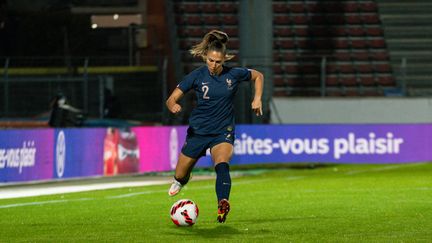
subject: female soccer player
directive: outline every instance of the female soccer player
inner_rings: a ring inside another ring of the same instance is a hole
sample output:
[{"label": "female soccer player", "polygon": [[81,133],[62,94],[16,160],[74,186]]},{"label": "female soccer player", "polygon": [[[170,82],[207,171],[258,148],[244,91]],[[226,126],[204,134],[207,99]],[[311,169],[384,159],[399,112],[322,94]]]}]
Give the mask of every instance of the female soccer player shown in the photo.
[{"label": "female soccer player", "polygon": [[175,114],[180,112],[182,108],[178,103],[185,93],[192,89],[196,92],[197,100],[197,107],[191,112],[186,140],[179,157],[175,172],[174,180],[168,192],[170,196],[176,195],[189,180],[192,169],[200,157],[205,155],[207,149],[209,148],[215,167],[216,175],[216,191],[218,202],[218,215],[217,220],[221,223],[225,222],[227,215],[230,210],[229,197],[231,186],[231,179],[229,169],[229,162],[233,154],[234,134],[234,115],[233,100],[240,82],[245,81],[253,81],[255,92],[251,107],[257,116],[262,115],[262,95],[264,78],[262,73],[252,69],[242,68],[231,68],[223,65],[226,60],[234,58],[227,53],[226,45],[228,41],[228,35],[222,31],[212,30],[204,36],[201,42],[193,47],[190,51],[191,55],[202,57],[207,64],[192,71],[179,83],[166,102],[168,109]]}]

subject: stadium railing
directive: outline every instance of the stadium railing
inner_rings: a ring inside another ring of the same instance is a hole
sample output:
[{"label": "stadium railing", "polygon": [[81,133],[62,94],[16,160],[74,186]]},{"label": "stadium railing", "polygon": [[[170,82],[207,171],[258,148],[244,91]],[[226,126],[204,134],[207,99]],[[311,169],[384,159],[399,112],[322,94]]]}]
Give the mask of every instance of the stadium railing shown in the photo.
[{"label": "stadium railing", "polygon": [[166,75],[162,75],[167,69],[166,64],[167,58],[163,56],[141,57],[147,65],[131,64],[128,57],[79,57],[75,58],[55,57],[34,57],[30,58],[18,57],[9,57],[3,58],[3,64],[0,70],[0,92],[3,96],[0,100],[0,118],[5,119],[9,118],[46,119],[50,110],[50,104],[55,96],[60,92],[64,94],[72,105],[81,109],[90,117],[97,118],[104,118],[108,95],[112,96],[121,102],[122,110],[121,118],[130,119],[154,120],[158,122],[162,121],[163,111],[162,100],[166,93],[162,91],[166,88]]}]

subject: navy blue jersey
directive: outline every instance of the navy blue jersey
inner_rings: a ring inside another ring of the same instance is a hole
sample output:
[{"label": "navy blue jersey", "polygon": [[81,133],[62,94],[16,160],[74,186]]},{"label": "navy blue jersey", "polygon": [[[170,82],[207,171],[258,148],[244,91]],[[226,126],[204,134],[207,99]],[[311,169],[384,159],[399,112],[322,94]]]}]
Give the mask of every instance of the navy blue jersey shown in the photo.
[{"label": "navy blue jersey", "polygon": [[232,68],[223,66],[223,70],[220,75],[210,75],[207,65],[196,69],[186,76],[184,78],[177,87],[185,93],[191,89],[195,90],[197,98],[197,105],[190,115],[189,125],[194,133],[203,135],[212,134],[219,134],[228,131],[234,130],[234,111],[233,102],[234,96],[237,91],[240,81],[249,81],[251,78],[251,72],[246,68]]}]

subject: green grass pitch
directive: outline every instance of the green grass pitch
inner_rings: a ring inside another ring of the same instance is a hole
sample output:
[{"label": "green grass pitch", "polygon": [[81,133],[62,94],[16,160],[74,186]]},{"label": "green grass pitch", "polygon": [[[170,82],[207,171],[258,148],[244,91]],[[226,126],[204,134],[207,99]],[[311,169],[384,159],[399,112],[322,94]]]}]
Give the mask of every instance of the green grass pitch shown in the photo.
[{"label": "green grass pitch", "polygon": [[[242,176],[234,176],[231,194],[231,211],[225,224],[216,223],[216,198],[214,190],[214,180],[197,181],[193,179],[179,195],[173,198],[167,196],[168,185],[104,190],[60,195],[0,200],[0,242],[206,242],[210,241],[251,242],[432,242],[432,163],[415,164],[367,165],[332,165],[310,169],[296,169],[288,168],[268,169],[254,174],[250,173]],[[198,204],[200,213],[197,224],[192,227],[177,227],[170,220],[169,211],[172,204],[180,198],[190,198]],[[233,175],[241,173],[234,170]]]}]

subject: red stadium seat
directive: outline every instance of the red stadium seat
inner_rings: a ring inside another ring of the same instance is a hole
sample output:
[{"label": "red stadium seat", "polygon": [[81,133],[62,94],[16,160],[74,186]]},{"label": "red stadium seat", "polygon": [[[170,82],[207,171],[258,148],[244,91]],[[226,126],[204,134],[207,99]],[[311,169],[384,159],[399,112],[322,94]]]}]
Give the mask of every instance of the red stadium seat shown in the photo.
[{"label": "red stadium seat", "polygon": [[275,40],[274,43],[274,48],[277,49],[279,48],[284,49],[291,49],[295,47],[294,42],[291,40]]},{"label": "red stadium seat", "polygon": [[377,77],[377,82],[379,85],[386,86],[395,86],[396,84],[395,80],[393,76],[382,76],[380,77],[381,76]]},{"label": "red stadium seat", "polygon": [[274,14],[275,13],[288,13],[290,8],[289,9],[289,5],[286,3],[277,2],[273,2],[272,6]]},{"label": "red stadium seat", "polygon": [[378,5],[374,2],[367,2],[363,3],[360,3],[359,6],[359,10],[364,13],[367,12],[369,12],[376,13],[378,9],[377,6]]},{"label": "red stadium seat", "polygon": [[348,52],[337,52],[339,53],[335,53],[333,56],[336,60],[337,61],[350,61],[352,58],[351,54]]},{"label": "red stadium seat", "polygon": [[225,25],[238,25],[238,19],[237,15],[232,14],[226,15],[228,14],[224,14],[222,17],[222,24]]},{"label": "red stadium seat", "polygon": [[277,62],[291,62],[296,60],[296,55],[294,53],[290,52],[286,52],[274,51],[273,54],[273,60]]},{"label": "red stadium seat", "polygon": [[349,14],[351,15],[346,15],[346,23],[351,24],[356,24],[356,25],[364,23],[363,22],[363,21],[362,17],[356,14]]},{"label": "red stadium seat", "polygon": [[366,24],[380,24],[380,20],[378,15],[376,14],[364,14],[366,15],[362,15],[362,22]]},{"label": "red stadium seat", "polygon": [[305,6],[303,3],[290,3],[289,6],[289,11],[293,13],[304,13],[306,11]]},{"label": "red stadium seat", "polygon": [[203,29],[199,28],[178,28],[178,36],[181,37],[201,37],[206,33]]},{"label": "red stadium seat", "polygon": [[176,23],[179,25],[200,25],[204,22],[201,20],[201,16],[197,15],[179,15],[181,16],[176,16]]},{"label": "red stadium seat", "polygon": [[273,78],[273,85],[276,86],[284,87],[286,84],[286,83],[282,76],[280,75],[275,75]]},{"label": "red stadium seat", "polygon": [[284,72],[281,65],[273,65],[272,70],[273,68],[273,73],[276,75],[280,74],[284,74],[282,73]]},{"label": "red stadium seat", "polygon": [[362,96],[383,96],[383,92],[378,90],[365,90],[364,92],[363,90]]},{"label": "red stadium seat", "polygon": [[289,18],[291,24],[302,25],[308,24],[308,17],[303,15],[299,16],[300,15],[294,15]]},{"label": "red stadium seat", "polygon": [[339,81],[339,79],[335,76],[328,76],[326,79],[326,86],[336,86],[340,84]]},{"label": "red stadium seat", "polygon": [[360,27],[350,27],[352,28],[347,28],[347,31],[348,35],[353,36],[364,36],[366,34],[364,29]]},{"label": "red stadium seat", "polygon": [[[272,2],[273,16],[273,82],[275,89],[274,95],[319,95],[320,79],[321,66],[320,61],[323,55],[327,56],[326,76],[326,85],[330,87],[328,95],[344,96],[383,95],[377,87],[391,87],[395,85],[395,80],[393,76],[388,53],[378,12],[377,4],[373,1],[320,1],[316,0],[308,1],[277,1]],[[239,1],[221,1],[217,3],[211,3],[207,1],[174,1],[174,8],[180,47],[182,51],[182,60],[190,63],[185,66],[185,71],[195,69],[197,61],[187,51],[190,47],[198,42],[204,34],[213,29],[220,29],[228,33],[231,39],[227,47],[236,55],[240,46],[238,22]],[[238,61],[238,55],[234,61]]]},{"label": "red stadium seat", "polygon": [[219,11],[222,13],[228,13],[237,14],[238,10],[238,3],[232,2],[221,2],[223,3],[219,3]]},{"label": "red stadium seat", "polygon": [[383,51],[384,52],[371,52],[370,54],[370,58],[371,60],[380,61],[388,61],[389,59],[389,55],[388,53]]},{"label": "red stadium seat", "polygon": [[357,72],[364,73],[372,73],[373,71],[373,69],[371,65],[367,64],[357,64],[355,65],[355,69]]},{"label": "red stadium seat", "polygon": [[358,39],[354,40],[351,40],[351,47],[355,49],[360,49],[369,47],[368,46],[368,42],[366,40],[362,39]]},{"label": "red stadium seat", "polygon": [[369,27],[365,29],[366,33],[366,35],[371,36],[383,36],[383,29],[378,27]]},{"label": "red stadium seat", "polygon": [[202,3],[200,4],[199,4],[202,10],[202,13],[218,13],[219,11],[220,6],[218,4],[212,3]]},{"label": "red stadium seat", "polygon": [[390,64],[388,63],[384,64],[375,64],[374,67],[375,71],[381,73],[390,73],[392,69],[391,68]]},{"label": "red stadium seat", "polygon": [[292,33],[291,29],[283,27],[284,28],[276,27],[273,30],[273,35],[276,37],[284,37],[293,36],[293,31]]},{"label": "red stadium seat", "polygon": [[202,17],[204,26],[205,25],[218,25],[222,23],[222,20],[220,16],[211,14],[212,15],[203,15]]},{"label": "red stadium seat", "polygon": [[297,36],[305,37],[309,35],[310,34],[310,30],[307,28],[296,28],[295,27],[294,32],[293,34]]},{"label": "red stadium seat", "polygon": [[360,80],[362,85],[365,86],[374,86],[376,85],[375,78],[372,76],[362,76],[364,77],[359,77]]},{"label": "red stadium seat", "polygon": [[276,25],[288,25],[292,23],[292,22],[289,16],[285,15],[275,15],[273,18],[273,23]]},{"label": "red stadium seat", "polygon": [[175,12],[183,14],[188,13],[197,13],[201,12],[201,9],[199,4],[189,3],[176,3],[175,6]]},{"label": "red stadium seat", "polygon": [[235,38],[231,38],[227,45],[227,48],[230,49],[239,49],[240,47],[240,42],[238,38],[234,39]]},{"label": "red stadium seat", "polygon": [[379,38],[381,39],[377,39],[369,40],[368,43],[369,47],[374,48],[385,48],[386,46],[385,42],[383,38]]},{"label": "red stadium seat", "polygon": [[348,43],[347,39],[341,39],[339,40],[334,40],[334,47],[338,49],[345,49],[349,48],[349,41]]},{"label": "red stadium seat", "polygon": [[357,79],[355,78],[357,77],[352,76],[348,76],[346,77],[341,77],[339,81],[340,84],[346,86],[357,86],[359,83]]},{"label": "red stadium seat", "polygon": [[355,69],[353,65],[351,64],[342,64],[337,66],[337,71],[338,69],[339,73],[348,73],[346,74],[354,73],[355,71]]}]

